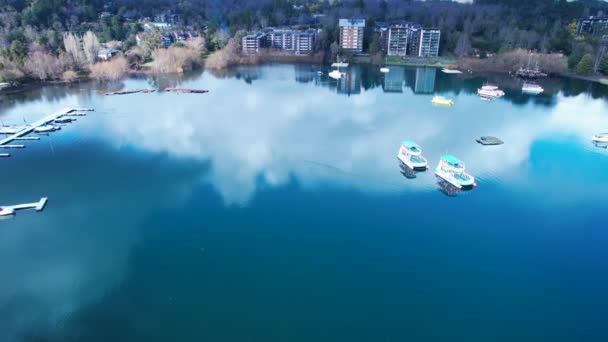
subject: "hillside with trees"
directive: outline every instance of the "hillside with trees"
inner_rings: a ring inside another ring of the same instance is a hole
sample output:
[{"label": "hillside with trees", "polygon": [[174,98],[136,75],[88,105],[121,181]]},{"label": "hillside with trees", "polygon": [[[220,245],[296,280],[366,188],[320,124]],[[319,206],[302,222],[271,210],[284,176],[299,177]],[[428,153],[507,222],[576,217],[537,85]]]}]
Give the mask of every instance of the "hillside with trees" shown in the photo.
[{"label": "hillside with trees", "polygon": [[[318,49],[330,52],[338,37],[337,19],[347,17],[361,17],[368,20],[364,49],[371,54],[378,53],[380,43],[373,33],[373,22],[405,19],[442,30],[440,55],[459,57],[471,56],[483,58],[488,54],[504,53],[520,49],[548,53],[559,53],[567,56],[569,69],[581,73],[608,72],[605,44],[601,34],[575,36],[575,21],[582,16],[601,12],[608,13],[608,4],[602,1],[530,0],[477,0],[469,4],[445,1],[365,0],[162,0],[0,0],[0,81],[6,82],[25,78],[42,80],[61,79],[68,80],[89,75],[91,66],[95,63],[93,54],[99,46],[116,42],[130,64],[134,61],[145,62],[156,55],[170,60],[164,52],[153,53],[159,46],[158,37],[149,33],[143,49],[132,49],[136,44],[136,34],[143,31],[142,19],[154,20],[158,14],[170,14],[177,18],[175,25],[200,32],[204,38],[204,46],[200,51],[212,51],[222,48],[239,32],[255,30],[270,26],[278,27],[289,26],[315,27],[321,30],[316,44]],[[191,51],[179,59],[188,65],[192,64]],[[177,70],[172,67],[159,67],[158,70]]]}]

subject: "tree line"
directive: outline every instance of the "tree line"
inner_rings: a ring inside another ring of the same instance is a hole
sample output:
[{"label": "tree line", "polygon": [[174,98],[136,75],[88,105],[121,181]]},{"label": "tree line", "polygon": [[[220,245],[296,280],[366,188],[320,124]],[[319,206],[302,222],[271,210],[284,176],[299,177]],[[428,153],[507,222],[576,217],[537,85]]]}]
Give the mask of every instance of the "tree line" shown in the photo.
[{"label": "tree line", "polygon": [[135,46],[135,35],[143,30],[139,19],[165,13],[175,15],[178,26],[187,27],[205,34],[205,48],[211,51],[224,47],[238,32],[255,30],[270,26],[312,26],[322,30],[316,43],[318,49],[330,52],[338,37],[338,18],[359,17],[368,20],[364,45],[367,52],[374,54],[379,52],[380,44],[373,31],[374,21],[408,20],[430,27],[436,27],[442,30],[440,55],[461,56],[479,55],[482,59],[487,53],[502,53],[519,49],[550,53],[562,53],[568,56],[568,68],[581,73],[603,72],[608,74],[608,66],[602,34],[575,36],[575,21],[582,16],[601,12],[608,13],[608,3],[595,0],[572,1],[562,0],[475,0],[472,4],[446,1],[378,0],[175,0],[115,0],[111,2],[100,0],[0,0],[0,81],[14,78],[45,59],[54,58],[60,60],[56,65],[77,65],[68,69],[78,72],[77,62],[68,58],[70,46],[66,46],[65,34],[70,33],[82,40],[87,32],[93,32],[100,43],[119,41],[124,52]]}]

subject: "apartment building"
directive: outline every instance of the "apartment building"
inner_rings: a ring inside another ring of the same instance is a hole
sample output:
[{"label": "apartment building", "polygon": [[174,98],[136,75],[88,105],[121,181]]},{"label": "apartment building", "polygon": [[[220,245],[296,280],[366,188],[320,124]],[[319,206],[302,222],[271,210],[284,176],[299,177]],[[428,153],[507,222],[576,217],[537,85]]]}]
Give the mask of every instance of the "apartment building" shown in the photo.
[{"label": "apartment building", "polygon": [[352,51],[356,53],[361,53],[363,50],[363,44],[365,25],[365,19],[339,19],[339,44],[342,49]]}]

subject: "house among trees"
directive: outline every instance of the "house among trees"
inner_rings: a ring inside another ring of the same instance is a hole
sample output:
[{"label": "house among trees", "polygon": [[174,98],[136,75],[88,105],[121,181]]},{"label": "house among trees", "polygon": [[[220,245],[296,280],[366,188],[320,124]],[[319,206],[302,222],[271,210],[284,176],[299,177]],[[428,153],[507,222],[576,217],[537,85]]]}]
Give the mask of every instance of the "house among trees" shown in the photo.
[{"label": "house among trees", "polygon": [[598,16],[590,16],[583,18],[577,19],[576,32],[578,35],[587,34],[604,33],[608,32],[608,16],[604,15],[600,12]]},{"label": "house among trees", "polygon": [[120,52],[116,49],[110,48],[106,49],[102,49],[98,51],[97,58],[98,60],[107,61],[111,59],[119,53]]}]

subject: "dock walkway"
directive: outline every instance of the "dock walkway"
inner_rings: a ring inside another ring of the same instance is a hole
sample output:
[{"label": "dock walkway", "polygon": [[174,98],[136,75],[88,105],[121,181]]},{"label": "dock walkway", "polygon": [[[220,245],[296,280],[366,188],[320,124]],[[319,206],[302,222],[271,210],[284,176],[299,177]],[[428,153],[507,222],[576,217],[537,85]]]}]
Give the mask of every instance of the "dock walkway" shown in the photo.
[{"label": "dock walkway", "polygon": [[21,204],[10,206],[0,206],[0,216],[6,216],[13,215],[16,211],[20,210],[29,209],[34,209],[37,211],[42,211],[46,205],[48,200],[48,197],[43,197],[37,202],[31,203]]},{"label": "dock walkway", "polygon": [[[23,148],[23,145],[8,145],[12,142],[18,140],[38,140],[40,137],[24,137],[27,135],[35,131],[38,127],[46,125],[63,116],[78,115],[82,112],[93,111],[93,109],[87,108],[68,108],[53,114],[51,114],[37,121],[30,125],[27,125],[17,132],[5,138],[0,140],[0,148]],[[10,156],[6,154],[2,154],[3,157]]]}]

